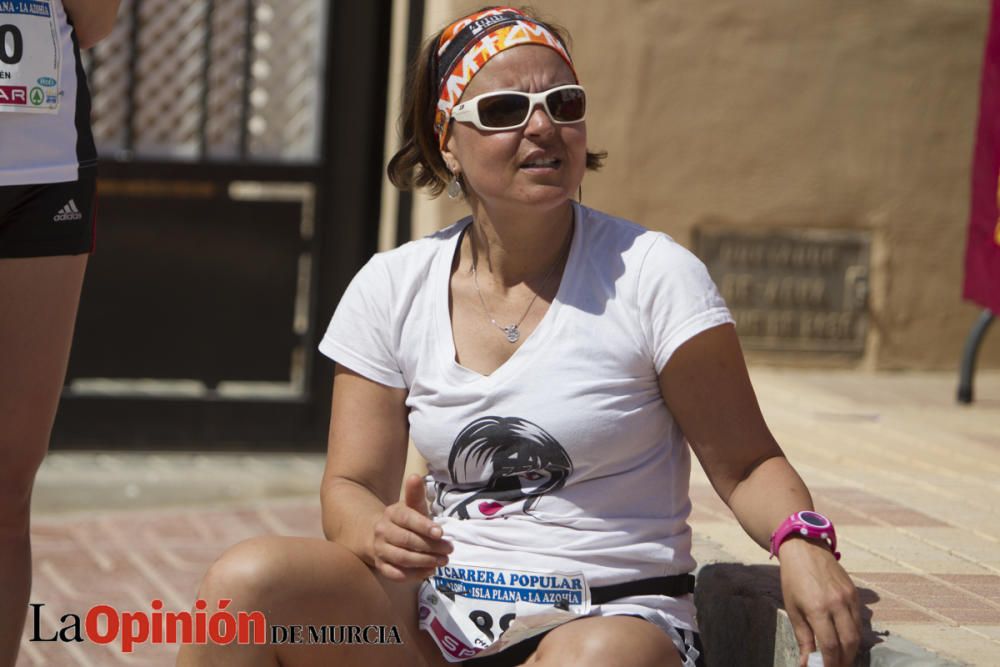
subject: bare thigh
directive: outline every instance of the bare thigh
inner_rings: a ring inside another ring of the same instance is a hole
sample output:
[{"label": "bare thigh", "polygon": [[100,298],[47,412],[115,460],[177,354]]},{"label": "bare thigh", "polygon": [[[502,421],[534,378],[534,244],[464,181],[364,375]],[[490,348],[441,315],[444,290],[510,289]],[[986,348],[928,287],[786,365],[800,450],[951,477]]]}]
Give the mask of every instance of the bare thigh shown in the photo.
[{"label": "bare thigh", "polygon": [[677,648],[664,631],[649,621],[629,616],[586,617],[567,623],[552,630],[543,638],[534,654],[523,664],[532,667],[556,667],[564,665],[600,665],[604,667],[680,667],[681,663]]},{"label": "bare thigh", "polygon": [[88,255],[52,257],[0,259],[0,425],[0,457],[5,463],[0,469],[0,494],[7,508],[16,507],[26,522],[28,497],[35,473],[45,454],[65,376],[82,282]]},{"label": "bare thigh", "polygon": [[328,665],[376,667],[384,666],[443,667],[447,664],[429,636],[418,628],[416,599],[419,582],[391,582],[374,573],[363,561],[342,546],[320,539],[279,537],[262,537],[246,541],[230,549],[209,569],[199,591],[199,597],[207,601],[211,611],[220,599],[232,599],[228,610],[263,611],[269,625],[327,626],[332,625],[375,625],[396,626],[402,643],[395,645],[324,644],[251,646],[227,645],[183,646],[177,665],[273,666],[298,667]]}]

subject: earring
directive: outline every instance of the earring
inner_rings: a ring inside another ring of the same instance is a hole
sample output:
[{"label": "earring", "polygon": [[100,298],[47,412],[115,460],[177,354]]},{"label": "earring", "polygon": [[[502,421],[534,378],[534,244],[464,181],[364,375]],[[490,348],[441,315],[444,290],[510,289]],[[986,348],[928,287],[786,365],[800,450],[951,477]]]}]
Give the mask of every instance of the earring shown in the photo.
[{"label": "earring", "polygon": [[447,194],[450,199],[455,200],[459,199],[462,195],[462,187],[457,174],[453,174],[452,178],[449,182],[447,188]]},{"label": "earring", "polygon": [[580,186],[579,185],[578,198],[578,202],[581,203],[582,203],[582,182]]}]

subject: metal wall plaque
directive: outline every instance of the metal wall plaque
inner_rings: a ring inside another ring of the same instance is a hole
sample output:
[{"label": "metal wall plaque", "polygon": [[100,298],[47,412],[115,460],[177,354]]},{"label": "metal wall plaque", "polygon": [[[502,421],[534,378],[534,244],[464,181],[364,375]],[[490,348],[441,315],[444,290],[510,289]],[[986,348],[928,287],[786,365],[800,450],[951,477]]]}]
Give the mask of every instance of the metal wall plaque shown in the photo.
[{"label": "metal wall plaque", "polygon": [[870,255],[870,234],[864,231],[771,229],[767,230],[739,230],[712,227],[696,230],[694,238],[695,252],[704,261],[734,316],[742,344],[745,349],[778,352],[806,352],[862,355],[868,326],[867,308]]}]

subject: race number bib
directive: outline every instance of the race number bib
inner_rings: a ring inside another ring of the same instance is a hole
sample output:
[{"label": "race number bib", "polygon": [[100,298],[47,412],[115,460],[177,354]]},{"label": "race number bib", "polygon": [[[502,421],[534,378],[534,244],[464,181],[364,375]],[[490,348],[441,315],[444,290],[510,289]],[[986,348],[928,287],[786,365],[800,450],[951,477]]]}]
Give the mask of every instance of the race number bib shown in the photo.
[{"label": "race number bib", "polygon": [[0,0],[0,112],[31,113],[57,113],[60,101],[59,84],[62,53],[59,37],[59,27],[53,0]]},{"label": "race number bib", "polygon": [[447,660],[452,663],[493,654],[514,644],[567,622],[590,614],[591,609],[589,588],[582,573],[536,572],[505,570],[487,567],[450,563],[437,569],[435,576],[424,581],[419,591],[418,606],[420,628],[429,632]]}]

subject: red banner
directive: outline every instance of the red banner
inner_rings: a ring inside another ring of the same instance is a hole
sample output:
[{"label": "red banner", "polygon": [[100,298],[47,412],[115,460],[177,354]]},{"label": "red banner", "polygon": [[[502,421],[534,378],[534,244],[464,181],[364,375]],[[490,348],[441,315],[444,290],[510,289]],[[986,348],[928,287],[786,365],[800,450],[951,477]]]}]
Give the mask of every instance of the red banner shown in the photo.
[{"label": "red banner", "polygon": [[1000,0],[993,0],[982,73],[979,124],[973,166],[971,211],[966,253],[966,269],[963,297],[1000,315],[1000,219],[998,181],[1000,169]]}]

